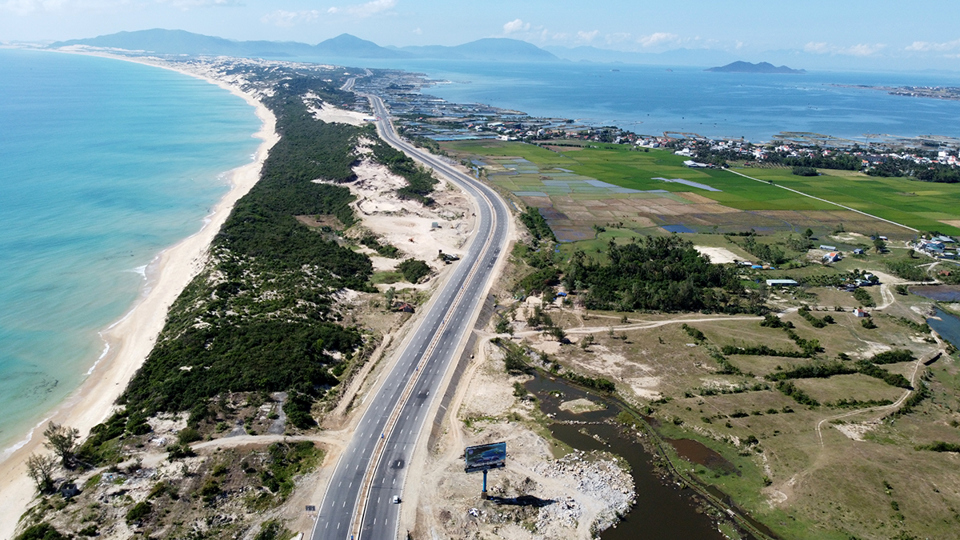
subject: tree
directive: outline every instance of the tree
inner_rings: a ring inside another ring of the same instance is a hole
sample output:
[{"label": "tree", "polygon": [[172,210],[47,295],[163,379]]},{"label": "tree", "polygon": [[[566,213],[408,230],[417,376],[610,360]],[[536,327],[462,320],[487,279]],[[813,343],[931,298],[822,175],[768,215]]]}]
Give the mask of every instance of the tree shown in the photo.
[{"label": "tree", "polygon": [[53,473],[56,466],[56,461],[52,456],[31,454],[28,458],[26,463],[28,476],[34,481],[38,491],[41,493],[47,493],[53,490]]},{"label": "tree", "polygon": [[385,299],[386,305],[388,310],[392,308],[394,300],[396,294],[396,290],[394,287],[390,287],[385,293]]},{"label": "tree", "polygon": [[79,437],[79,432],[77,429],[50,422],[44,432],[47,442],[43,445],[51,450],[61,458],[62,465],[69,468],[73,461],[75,445]]},{"label": "tree", "polygon": [[874,248],[877,253],[883,253],[886,249],[886,242],[877,236],[873,241]]},{"label": "tree", "polygon": [[803,233],[804,237],[808,238],[808,239],[812,237],[814,233],[811,228],[807,228]]}]

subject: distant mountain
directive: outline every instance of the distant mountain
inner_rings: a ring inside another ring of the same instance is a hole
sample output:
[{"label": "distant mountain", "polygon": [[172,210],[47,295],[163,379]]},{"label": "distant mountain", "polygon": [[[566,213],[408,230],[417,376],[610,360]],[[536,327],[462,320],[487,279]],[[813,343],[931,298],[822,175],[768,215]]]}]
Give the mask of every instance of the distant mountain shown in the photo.
[{"label": "distant mountain", "polygon": [[651,53],[620,51],[605,49],[589,46],[582,46],[571,48],[554,46],[544,48],[562,59],[579,62],[614,63],[646,65],[693,66],[699,67],[715,65],[732,61],[736,58],[723,51],[704,49],[677,49],[660,53]]},{"label": "distant mountain", "polygon": [[246,57],[296,57],[350,59],[393,59],[416,58],[450,60],[470,60],[528,62],[560,61],[553,54],[527,42],[509,39],[488,38],[456,46],[438,46],[387,48],[348,34],[343,34],[313,46],[295,42],[235,41],[177,30],[153,29],[144,31],[125,32],[85,39],[79,39],[54,43],[50,47],[55,48],[80,45],[94,47],[142,51],[158,54],[187,55],[216,55]]},{"label": "distant mountain", "polygon": [[792,69],[784,65],[777,67],[767,62],[763,62],[755,64],[741,61],[737,61],[721,67],[715,67],[705,70],[709,72],[738,73],[775,74],[805,74],[805,70],[798,70]]},{"label": "distant mountain", "polygon": [[372,59],[405,58],[412,57],[409,53],[382,47],[371,41],[365,40],[345,33],[333,38],[329,39],[320,43],[313,48],[312,54],[322,56],[333,56],[339,58],[357,58]]},{"label": "distant mountain", "polygon": [[187,32],[182,30],[150,29],[140,31],[124,32],[91,38],[65,41],[53,43],[49,47],[56,48],[80,45],[93,47],[112,48],[136,51],[145,51],[158,54],[191,55],[217,55],[245,57],[250,56],[257,57],[264,56],[275,57],[313,55],[314,47],[302,43],[288,42],[252,41],[241,42]]}]

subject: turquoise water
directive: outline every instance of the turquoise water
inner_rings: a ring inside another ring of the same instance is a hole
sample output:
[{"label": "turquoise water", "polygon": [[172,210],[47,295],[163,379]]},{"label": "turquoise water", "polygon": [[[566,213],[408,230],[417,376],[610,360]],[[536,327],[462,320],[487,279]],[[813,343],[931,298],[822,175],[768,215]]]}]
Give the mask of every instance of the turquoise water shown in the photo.
[{"label": "turquoise water", "polygon": [[8,448],[79,384],[105,348],[97,333],[128,311],[142,291],[145,268],[160,251],[199,230],[213,206],[229,188],[224,172],[249,162],[260,141],[251,136],[261,126],[251,107],[238,97],[206,82],[165,70],[111,59],[18,50],[0,50],[0,343],[0,449]]}]

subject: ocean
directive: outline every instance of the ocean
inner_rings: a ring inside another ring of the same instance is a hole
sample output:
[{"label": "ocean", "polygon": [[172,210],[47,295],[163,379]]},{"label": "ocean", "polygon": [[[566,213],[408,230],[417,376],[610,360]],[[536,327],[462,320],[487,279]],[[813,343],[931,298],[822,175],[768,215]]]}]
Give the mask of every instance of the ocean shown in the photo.
[{"label": "ocean", "polygon": [[0,278],[0,411],[0,453],[18,441],[67,395],[76,389],[105,349],[98,332],[121,318],[144,292],[145,269],[160,251],[199,230],[211,209],[229,188],[225,172],[250,162],[260,141],[251,136],[261,127],[253,109],[240,98],[204,81],[158,68],[103,58],[0,48]]},{"label": "ocean", "polygon": [[889,73],[815,72],[795,75],[772,75],[704,72],[703,68],[576,63],[571,62],[530,64],[406,60],[381,62],[382,66],[421,72],[435,79],[448,81],[423,91],[456,103],[480,103],[521,111],[536,116],[570,118],[592,125],[614,125],[640,134],[659,135],[666,131],[689,132],[709,137],[745,138],[754,142],[767,141],[782,131],[811,132],[864,141],[878,134],[906,137],[936,135],[960,138],[960,102],[893,96],[881,91],[835,85],[912,86],[960,86],[960,72]]}]

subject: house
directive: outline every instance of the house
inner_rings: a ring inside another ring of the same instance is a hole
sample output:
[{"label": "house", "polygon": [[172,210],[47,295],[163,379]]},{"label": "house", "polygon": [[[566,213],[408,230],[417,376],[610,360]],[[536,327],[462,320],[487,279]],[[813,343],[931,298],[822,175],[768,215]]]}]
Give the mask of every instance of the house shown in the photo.
[{"label": "house", "polygon": [[956,241],[952,238],[948,236],[944,236],[942,235],[937,237],[933,239],[942,243],[956,243]]},{"label": "house", "polygon": [[864,255],[865,253],[864,249],[860,248],[858,248],[853,250],[853,254],[856,255]]},{"label": "house", "polygon": [[404,302],[400,302],[394,305],[394,311],[408,313],[415,313],[415,307],[408,303]]},{"label": "house", "polygon": [[825,245],[821,245],[820,244],[819,249],[831,252],[837,251],[837,247],[835,246]]},{"label": "house", "polygon": [[834,263],[842,259],[842,254],[836,251],[825,254],[821,260],[825,263]]},{"label": "house", "polygon": [[683,164],[689,168],[707,168],[711,167],[710,165],[693,161],[694,160],[686,160]]},{"label": "house", "polygon": [[860,308],[856,308],[853,310],[853,314],[858,318],[864,318],[869,317],[869,314],[864,310]]},{"label": "house", "polygon": [[767,286],[778,286],[785,287],[792,286],[796,286],[799,284],[795,280],[789,279],[769,279],[765,281]]}]

